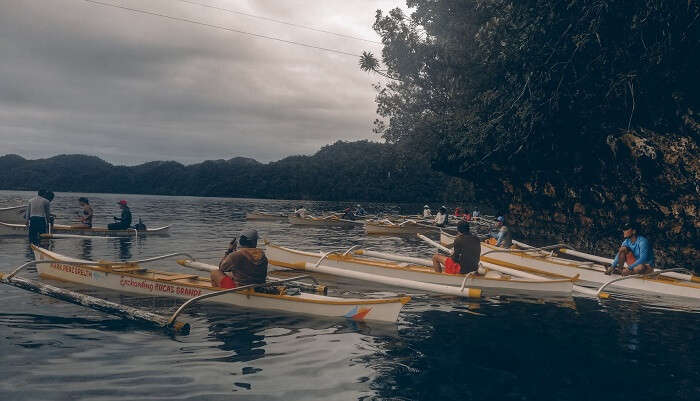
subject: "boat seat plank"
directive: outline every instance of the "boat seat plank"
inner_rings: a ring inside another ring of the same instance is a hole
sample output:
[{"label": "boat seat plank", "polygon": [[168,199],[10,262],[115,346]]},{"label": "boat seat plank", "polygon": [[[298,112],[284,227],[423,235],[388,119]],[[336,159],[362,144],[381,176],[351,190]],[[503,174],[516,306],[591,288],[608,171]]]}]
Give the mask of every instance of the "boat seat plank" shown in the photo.
[{"label": "boat seat plank", "polygon": [[159,277],[160,280],[171,281],[182,280],[186,280],[184,279],[190,280],[199,278],[199,276],[195,274],[175,274],[177,275],[167,276],[163,276]]}]

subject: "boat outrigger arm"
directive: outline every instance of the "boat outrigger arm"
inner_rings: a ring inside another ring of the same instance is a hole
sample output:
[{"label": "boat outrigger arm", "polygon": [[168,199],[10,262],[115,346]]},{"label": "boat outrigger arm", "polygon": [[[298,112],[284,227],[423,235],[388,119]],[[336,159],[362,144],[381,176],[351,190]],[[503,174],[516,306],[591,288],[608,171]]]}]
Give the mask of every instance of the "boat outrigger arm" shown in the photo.
[{"label": "boat outrigger arm", "polygon": [[[52,260],[35,260],[24,263],[7,275],[0,273],[0,282],[19,288],[38,293],[78,305],[84,306],[93,309],[112,315],[131,320],[156,326],[156,327],[177,333],[187,334],[190,328],[189,324],[175,321],[154,313],[87,295],[56,287],[46,284],[15,276],[22,270],[30,266],[35,266],[41,264],[51,264],[57,262]],[[65,265],[80,266],[86,264],[82,262],[72,262],[66,261],[60,263]],[[94,263],[97,264],[106,265],[106,263]]]},{"label": "boat outrigger arm", "polygon": [[617,282],[634,278],[648,278],[657,276],[662,275],[665,273],[670,273],[674,272],[691,274],[691,273],[688,269],[684,268],[673,268],[670,269],[655,271],[651,273],[641,274],[634,274],[613,279],[605,283],[600,287],[598,288],[597,293],[599,294],[607,287],[612,284]]}]

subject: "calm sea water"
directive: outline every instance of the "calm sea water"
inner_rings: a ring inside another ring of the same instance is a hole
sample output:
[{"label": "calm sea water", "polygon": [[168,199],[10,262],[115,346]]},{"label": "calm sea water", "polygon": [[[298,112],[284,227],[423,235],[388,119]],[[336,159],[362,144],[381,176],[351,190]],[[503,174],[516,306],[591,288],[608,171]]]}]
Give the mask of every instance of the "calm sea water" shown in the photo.
[{"label": "calm sea water", "polygon": [[[192,326],[191,335],[172,337],[80,307],[3,285],[0,289],[0,400],[351,400],[355,399],[428,400],[610,400],[700,400],[699,314],[655,306],[647,300],[529,299],[494,297],[468,302],[451,298],[416,294],[396,325],[366,324],[212,306],[194,308],[184,316]],[[184,250],[215,264],[232,236],[251,226],[273,242],[309,250],[346,248],[353,245],[423,256],[431,250],[411,238],[365,237],[361,229],[347,230],[293,227],[285,223],[245,222],[245,210],[289,211],[300,202],[266,200],[88,194],[96,210],[96,225],[105,225],[117,213],[116,200],[128,199],[135,217],[142,217],[150,227],[173,223],[171,236],[116,240],[57,240],[47,245],[56,251],[83,258],[112,260],[141,258]],[[365,283],[324,277],[335,295],[386,296],[404,292]],[[0,238],[0,270],[7,271],[32,257],[25,238]],[[85,292],[165,314],[176,306],[174,301],[124,296],[99,290],[79,289]],[[77,210],[77,194],[58,194],[52,206],[60,221],[71,220]],[[30,192],[0,192],[0,206],[10,206],[30,198]],[[311,210],[338,210],[343,204],[303,202]],[[371,204],[368,209],[401,211],[398,205]],[[154,266],[178,271],[171,261]],[[36,271],[27,271],[23,276],[36,278]]]}]

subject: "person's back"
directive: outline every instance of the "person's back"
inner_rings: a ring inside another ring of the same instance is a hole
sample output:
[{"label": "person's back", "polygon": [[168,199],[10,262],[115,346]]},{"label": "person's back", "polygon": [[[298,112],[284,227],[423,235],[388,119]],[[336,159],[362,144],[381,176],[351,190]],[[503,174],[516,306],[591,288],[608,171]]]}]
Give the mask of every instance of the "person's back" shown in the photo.
[{"label": "person's back", "polygon": [[254,284],[263,284],[266,280],[268,265],[268,261],[263,251],[258,248],[240,248],[227,256],[220,266],[220,270],[230,275],[236,284],[236,286],[240,286]]},{"label": "person's back", "polygon": [[27,220],[29,220],[33,217],[38,217],[43,218],[48,220],[50,216],[50,203],[47,199],[42,196],[37,195],[29,200],[27,212],[26,211]]},{"label": "person's back", "polygon": [[479,238],[469,233],[460,233],[455,237],[454,244],[454,251],[453,258],[460,266],[460,273],[464,274],[478,270],[478,264],[480,259],[481,247]]},{"label": "person's back", "polygon": [[512,236],[510,231],[507,226],[504,225],[500,227],[498,234],[496,246],[507,248],[512,248]]}]

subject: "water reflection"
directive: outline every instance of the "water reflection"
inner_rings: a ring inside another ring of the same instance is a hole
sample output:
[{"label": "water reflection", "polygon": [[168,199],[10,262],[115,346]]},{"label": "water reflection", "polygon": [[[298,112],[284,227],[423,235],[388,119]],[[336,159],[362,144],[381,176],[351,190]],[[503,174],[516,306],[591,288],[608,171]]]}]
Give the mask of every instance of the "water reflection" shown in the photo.
[{"label": "water reflection", "polygon": [[80,255],[82,259],[88,260],[92,260],[92,240],[90,239],[85,239],[80,241],[80,247],[82,251]]},{"label": "water reflection", "polygon": [[131,238],[126,237],[122,238],[118,238],[113,241],[114,246],[119,256],[119,260],[125,261],[133,258],[132,251],[131,253],[132,242]]}]

